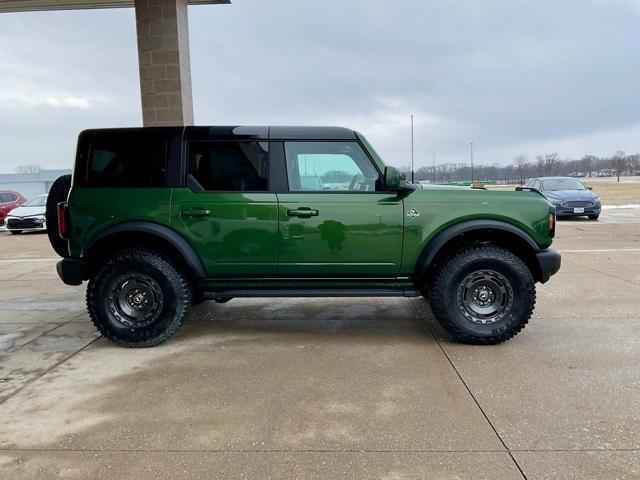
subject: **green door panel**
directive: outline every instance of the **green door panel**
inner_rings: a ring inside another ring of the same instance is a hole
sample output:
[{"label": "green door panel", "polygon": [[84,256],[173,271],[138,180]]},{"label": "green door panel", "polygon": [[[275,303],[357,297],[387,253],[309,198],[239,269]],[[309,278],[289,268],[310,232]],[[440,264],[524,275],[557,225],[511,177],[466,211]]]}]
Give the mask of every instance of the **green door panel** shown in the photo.
[{"label": "green door panel", "polygon": [[278,211],[280,238],[278,261],[278,273],[284,275],[319,276],[394,276],[398,274],[401,258],[403,230],[403,202],[397,195],[386,193],[278,193],[279,206]]},{"label": "green door panel", "polygon": [[193,245],[203,262],[208,275],[212,277],[224,275],[245,275],[256,276],[277,273],[278,223],[277,196],[273,193],[223,192],[207,192],[195,193],[185,188],[177,188],[173,191],[171,224]]},{"label": "green door panel", "polygon": [[69,242],[71,256],[79,256],[84,246],[99,233],[113,225],[127,221],[147,221],[170,226],[171,218],[170,204],[171,200],[171,188],[111,188],[89,187],[74,187],[71,191],[69,201],[69,208],[71,231]]}]

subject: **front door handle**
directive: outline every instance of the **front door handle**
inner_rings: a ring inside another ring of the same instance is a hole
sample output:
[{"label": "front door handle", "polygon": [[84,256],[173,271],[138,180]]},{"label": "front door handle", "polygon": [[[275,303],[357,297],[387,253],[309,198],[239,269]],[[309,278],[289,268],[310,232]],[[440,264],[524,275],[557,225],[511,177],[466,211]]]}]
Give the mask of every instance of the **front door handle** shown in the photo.
[{"label": "front door handle", "polygon": [[181,215],[184,216],[208,216],[212,214],[212,212],[210,209],[194,208],[189,208],[191,209],[186,209],[181,211]]},{"label": "front door handle", "polygon": [[299,207],[301,208],[287,210],[287,215],[291,217],[308,218],[319,215],[319,211],[312,209],[308,207]]}]

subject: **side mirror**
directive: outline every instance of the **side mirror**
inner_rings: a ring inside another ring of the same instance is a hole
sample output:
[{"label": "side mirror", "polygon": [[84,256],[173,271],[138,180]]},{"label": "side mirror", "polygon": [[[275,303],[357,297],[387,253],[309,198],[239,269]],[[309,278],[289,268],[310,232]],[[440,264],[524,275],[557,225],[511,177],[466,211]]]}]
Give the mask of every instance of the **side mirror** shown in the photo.
[{"label": "side mirror", "polygon": [[404,176],[399,170],[395,168],[390,166],[386,166],[384,170],[384,185],[386,190],[392,191],[396,191],[403,190],[404,184]]},{"label": "side mirror", "polygon": [[589,190],[593,190],[593,187],[589,186],[587,186],[588,191]]}]

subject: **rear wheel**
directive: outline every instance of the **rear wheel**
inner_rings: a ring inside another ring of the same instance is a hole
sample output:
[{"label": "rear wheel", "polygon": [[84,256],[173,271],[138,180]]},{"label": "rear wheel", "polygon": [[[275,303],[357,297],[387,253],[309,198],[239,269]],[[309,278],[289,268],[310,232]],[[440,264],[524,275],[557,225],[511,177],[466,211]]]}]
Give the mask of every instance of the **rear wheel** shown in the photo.
[{"label": "rear wheel", "polygon": [[496,344],[507,340],[519,333],[528,322],[535,305],[535,284],[530,271],[526,265],[518,256],[503,248],[491,245],[483,245],[465,249],[446,260],[435,273],[433,281],[429,283],[427,294],[431,308],[437,320],[448,333],[461,342],[476,344]]},{"label": "rear wheel", "polygon": [[67,241],[59,236],[57,208],[58,203],[67,201],[68,196],[71,186],[71,175],[63,175],[55,180],[50,189],[47,198],[45,214],[45,219],[47,227],[47,234],[51,245],[58,255],[64,258],[69,257],[68,245]]},{"label": "rear wheel", "polygon": [[192,299],[191,286],[184,272],[174,264],[162,253],[142,248],[131,248],[117,253],[104,263],[90,280],[87,289],[87,305],[91,319],[101,333],[110,340],[125,347],[150,347],[163,342],[173,335],[181,326],[190,308]]}]

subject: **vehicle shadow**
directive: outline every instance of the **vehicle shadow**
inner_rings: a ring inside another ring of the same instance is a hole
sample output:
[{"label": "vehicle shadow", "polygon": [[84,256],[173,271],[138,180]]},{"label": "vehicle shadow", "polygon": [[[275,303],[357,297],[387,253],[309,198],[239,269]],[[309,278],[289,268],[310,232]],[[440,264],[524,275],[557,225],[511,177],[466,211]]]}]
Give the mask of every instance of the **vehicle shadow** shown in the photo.
[{"label": "vehicle shadow", "polygon": [[[278,299],[235,299],[225,304],[220,304],[210,301],[200,303],[194,307],[178,336],[193,336],[220,333],[253,331],[258,332],[328,334],[406,336],[422,336],[429,331],[427,317],[430,313],[423,299],[390,298],[294,299],[276,298]],[[413,302],[424,305],[415,306]]]}]

